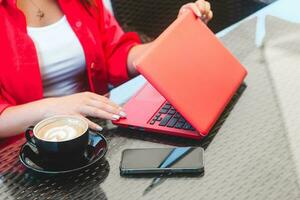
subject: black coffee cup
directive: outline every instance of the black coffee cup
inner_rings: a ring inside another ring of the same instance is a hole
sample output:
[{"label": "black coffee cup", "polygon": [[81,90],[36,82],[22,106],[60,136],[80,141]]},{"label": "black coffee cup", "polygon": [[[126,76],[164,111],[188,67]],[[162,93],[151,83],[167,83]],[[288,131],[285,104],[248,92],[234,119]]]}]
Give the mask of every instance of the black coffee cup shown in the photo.
[{"label": "black coffee cup", "polygon": [[40,155],[52,161],[57,161],[61,162],[61,160],[65,161],[81,159],[83,156],[88,144],[89,140],[89,131],[87,122],[82,119],[75,116],[56,116],[54,117],[48,118],[40,122],[36,125],[28,128],[25,133],[26,138],[29,144],[37,150]]}]

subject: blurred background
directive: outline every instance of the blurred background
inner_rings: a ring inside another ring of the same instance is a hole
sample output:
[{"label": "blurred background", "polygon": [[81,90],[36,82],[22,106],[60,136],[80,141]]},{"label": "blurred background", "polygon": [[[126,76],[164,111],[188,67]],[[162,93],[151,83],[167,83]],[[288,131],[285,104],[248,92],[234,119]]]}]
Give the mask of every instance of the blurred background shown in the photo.
[{"label": "blurred background", "polygon": [[[190,0],[104,0],[105,5],[113,12],[116,18],[125,31],[135,31],[139,33],[143,41],[150,41],[157,37],[177,16],[180,7],[184,4],[190,2]],[[208,0],[211,4],[214,14],[214,18],[208,25],[212,31],[216,33],[233,24],[276,0]]]}]

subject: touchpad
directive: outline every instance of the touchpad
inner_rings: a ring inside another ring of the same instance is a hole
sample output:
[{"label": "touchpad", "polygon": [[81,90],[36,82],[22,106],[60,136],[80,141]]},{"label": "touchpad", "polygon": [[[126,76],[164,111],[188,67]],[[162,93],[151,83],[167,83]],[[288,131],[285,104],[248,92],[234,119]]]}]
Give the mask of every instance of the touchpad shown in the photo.
[{"label": "touchpad", "polygon": [[135,99],[137,100],[148,101],[161,101],[159,102],[165,101],[165,98],[153,87],[150,83],[146,83],[146,84],[143,88],[137,95]]}]

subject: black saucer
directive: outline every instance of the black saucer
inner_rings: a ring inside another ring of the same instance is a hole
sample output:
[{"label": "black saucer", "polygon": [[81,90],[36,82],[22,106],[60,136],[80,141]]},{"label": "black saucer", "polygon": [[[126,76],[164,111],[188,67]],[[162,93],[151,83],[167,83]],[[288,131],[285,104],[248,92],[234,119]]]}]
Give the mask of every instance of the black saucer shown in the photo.
[{"label": "black saucer", "polygon": [[92,165],[98,161],[103,158],[106,153],[107,149],[107,142],[105,138],[101,134],[91,131],[90,130],[89,137],[89,144],[86,150],[84,155],[80,156],[82,157],[75,162],[54,163],[50,161],[45,158],[40,157],[38,151],[27,143],[22,146],[20,151],[19,158],[22,164],[29,169],[39,173],[50,174],[60,174],[73,172],[81,170],[86,168]]}]

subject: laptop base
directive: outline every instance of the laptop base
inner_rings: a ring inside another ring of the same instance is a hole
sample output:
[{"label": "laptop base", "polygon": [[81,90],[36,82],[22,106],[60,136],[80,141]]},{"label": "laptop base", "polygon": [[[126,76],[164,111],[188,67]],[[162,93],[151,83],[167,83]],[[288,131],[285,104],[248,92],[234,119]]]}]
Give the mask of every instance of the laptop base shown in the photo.
[{"label": "laptop base", "polygon": [[[153,118],[164,105],[167,100],[159,94],[148,82],[137,92],[137,94],[127,102],[124,108],[127,115],[127,119],[122,119],[117,121],[112,122],[116,125],[127,128],[148,132],[154,133],[171,135],[186,138],[194,139],[199,140],[206,136],[196,131],[180,129],[176,128],[172,128],[165,126],[160,126],[159,123],[152,125],[150,123]],[[229,103],[224,110],[219,118],[215,124],[212,128],[208,135],[219,130],[219,129],[229,114],[232,109],[234,105],[237,101],[246,88],[246,84],[244,82],[236,92]]]}]

